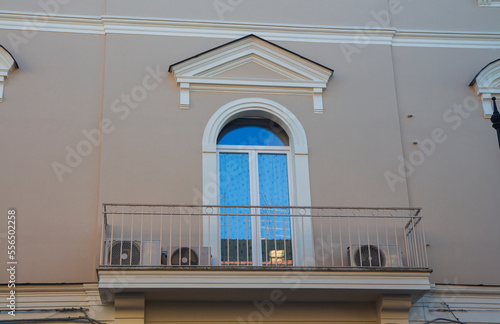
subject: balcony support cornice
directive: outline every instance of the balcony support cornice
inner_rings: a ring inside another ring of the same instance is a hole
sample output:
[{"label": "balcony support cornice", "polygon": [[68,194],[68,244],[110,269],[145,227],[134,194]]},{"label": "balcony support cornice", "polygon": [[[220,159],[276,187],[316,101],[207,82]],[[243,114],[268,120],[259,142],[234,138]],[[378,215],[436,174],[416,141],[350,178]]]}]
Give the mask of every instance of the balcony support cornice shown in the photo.
[{"label": "balcony support cornice", "polygon": [[[353,301],[366,299],[370,296],[376,298],[381,295],[409,295],[414,302],[431,289],[429,279],[430,269],[407,270],[387,269],[375,271],[365,270],[303,270],[299,269],[287,271],[268,270],[262,269],[255,270],[203,269],[179,269],[181,270],[147,268],[139,269],[108,267],[102,267],[98,269],[99,281],[99,290],[109,296],[112,291],[123,292],[145,291],[152,294],[161,292],[163,296],[167,296],[168,292],[189,291],[205,291],[208,299],[216,295],[223,299],[231,295],[222,292],[238,291],[239,297],[244,299],[245,291],[259,291],[280,290],[292,292],[298,292],[307,299],[314,295],[320,300],[334,300],[340,296],[345,297],[347,292]],[[254,294],[249,294],[249,299],[254,298]]]}]

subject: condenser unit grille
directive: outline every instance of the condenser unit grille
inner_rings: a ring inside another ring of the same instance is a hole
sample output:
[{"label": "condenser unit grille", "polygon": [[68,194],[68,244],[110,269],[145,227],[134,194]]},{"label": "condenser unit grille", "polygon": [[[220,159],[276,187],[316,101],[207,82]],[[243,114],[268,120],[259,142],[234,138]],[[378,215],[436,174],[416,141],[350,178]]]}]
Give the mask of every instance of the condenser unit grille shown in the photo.
[{"label": "condenser unit grille", "polygon": [[161,252],[161,264],[171,266],[205,266],[210,265],[210,249],[207,247],[196,248],[194,247],[191,248],[187,247],[176,247],[172,246],[170,249],[166,249]]},{"label": "condenser unit grille", "polygon": [[353,256],[354,262],[357,266],[370,267],[374,267],[385,266],[385,256],[383,252],[377,247],[373,245],[363,245],[356,250]]},{"label": "condenser unit grille", "polygon": [[139,265],[141,260],[141,249],[139,245],[135,242],[127,241],[119,241],[113,243],[111,248],[109,252],[108,259],[112,265]]},{"label": "condenser unit grille", "polygon": [[103,264],[111,265],[134,266],[134,265],[149,266],[160,265],[160,254],[159,243],[155,241],[125,240],[111,240],[106,242],[105,259]]},{"label": "condenser unit grille", "polygon": [[347,248],[348,266],[367,267],[404,267],[402,251],[400,247],[396,246],[380,246],[364,244],[360,245],[354,245]]}]

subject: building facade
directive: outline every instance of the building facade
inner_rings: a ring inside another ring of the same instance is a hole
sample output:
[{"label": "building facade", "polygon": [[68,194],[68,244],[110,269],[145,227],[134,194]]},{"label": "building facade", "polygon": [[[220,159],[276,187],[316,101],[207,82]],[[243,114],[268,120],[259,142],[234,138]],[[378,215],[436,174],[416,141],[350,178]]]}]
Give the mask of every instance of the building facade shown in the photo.
[{"label": "building facade", "polygon": [[421,0],[297,1],[192,0],[139,2],[127,0],[52,1],[0,1],[0,199],[3,217],[0,233],[0,284],[0,323],[86,322],[91,323],[346,323],[359,324],[500,323],[500,288],[498,251],[500,247],[500,149],[491,121],[494,96],[500,96],[500,10],[498,1]]}]

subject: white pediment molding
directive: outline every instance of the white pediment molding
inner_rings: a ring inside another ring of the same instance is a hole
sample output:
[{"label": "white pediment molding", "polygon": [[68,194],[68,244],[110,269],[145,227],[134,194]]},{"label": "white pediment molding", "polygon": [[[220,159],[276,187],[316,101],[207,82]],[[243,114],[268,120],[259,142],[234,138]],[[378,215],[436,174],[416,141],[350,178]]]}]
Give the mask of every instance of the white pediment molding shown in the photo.
[{"label": "white pediment molding", "polygon": [[484,113],[484,118],[490,118],[493,112],[492,103],[491,98],[496,96],[500,98],[500,58],[490,63],[483,68],[476,76],[470,84],[475,90],[477,95],[480,96],[482,102]]},{"label": "white pediment molding", "polygon": [[[313,99],[314,112],[323,113],[322,91],[327,87],[328,81],[332,74],[333,70],[258,37],[254,35],[249,35],[189,58],[170,66],[169,70],[174,76],[180,87],[180,109],[189,109],[189,94],[192,89],[202,90],[205,88],[211,91],[218,89],[225,92],[229,91],[250,92],[310,94]],[[258,77],[246,75],[243,70],[239,75],[237,70],[247,64],[256,64],[272,72],[276,77]],[[230,77],[224,74],[229,71],[233,72]]]},{"label": "white pediment molding", "polygon": [[3,100],[4,88],[5,78],[7,78],[9,74],[17,65],[14,59],[8,51],[0,45],[0,102],[4,101]]}]

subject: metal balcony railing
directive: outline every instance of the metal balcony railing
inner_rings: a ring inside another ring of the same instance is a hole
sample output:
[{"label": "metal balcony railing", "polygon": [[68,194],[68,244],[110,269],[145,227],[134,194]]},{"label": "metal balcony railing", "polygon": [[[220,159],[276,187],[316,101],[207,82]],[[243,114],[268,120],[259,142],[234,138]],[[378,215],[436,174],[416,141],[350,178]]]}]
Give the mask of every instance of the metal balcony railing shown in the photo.
[{"label": "metal balcony railing", "polygon": [[428,268],[424,230],[419,208],[359,208],[256,206],[192,206],[105,204],[103,209],[104,219],[101,250],[101,266],[177,267],[181,266],[200,267],[266,267],[369,268],[391,268],[424,269]]}]

